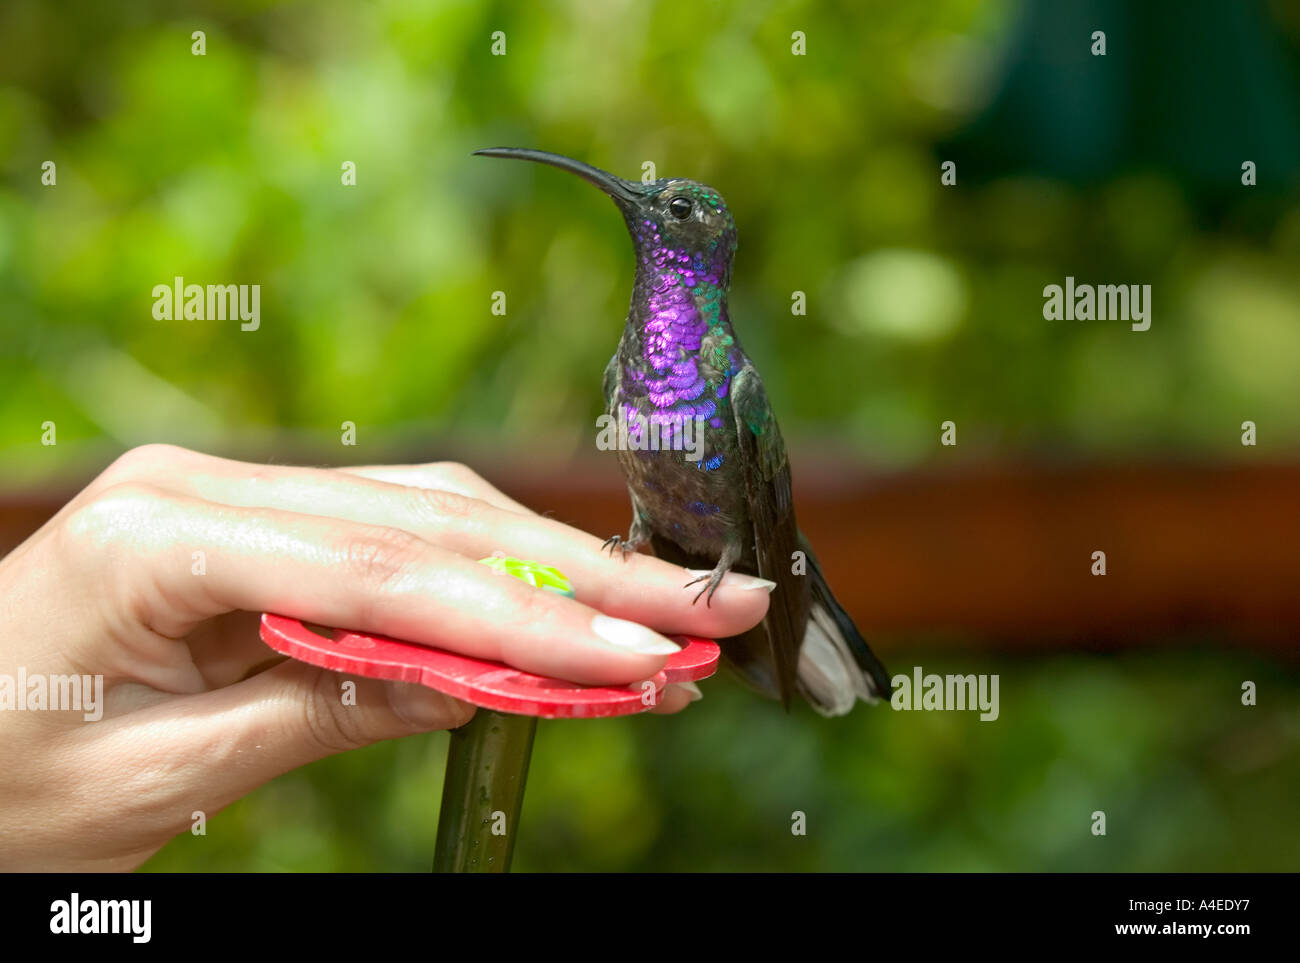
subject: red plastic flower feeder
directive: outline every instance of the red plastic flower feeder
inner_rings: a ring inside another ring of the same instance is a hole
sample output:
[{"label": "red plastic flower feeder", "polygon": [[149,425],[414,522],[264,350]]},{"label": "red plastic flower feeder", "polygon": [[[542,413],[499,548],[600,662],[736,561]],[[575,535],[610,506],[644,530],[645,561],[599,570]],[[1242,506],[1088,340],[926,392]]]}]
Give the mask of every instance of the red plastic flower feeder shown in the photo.
[{"label": "red plastic flower feeder", "polygon": [[[701,680],[715,673],[721,650],[714,641],[680,635],[674,640],[683,646],[651,680],[629,686],[587,686],[524,672],[499,662],[477,659],[411,642],[345,630],[310,628],[300,620],[266,613],[261,618],[261,637],[271,648],[294,659],[334,671],[371,678],[421,684],[480,707],[473,720],[451,733],[434,862],[434,871],[465,872],[507,872],[514,846],[537,719],[601,718],[645,712],[654,706],[666,684]],[[566,578],[554,568],[516,559],[495,557],[481,561],[502,572],[522,579],[539,588],[573,596]]]}]

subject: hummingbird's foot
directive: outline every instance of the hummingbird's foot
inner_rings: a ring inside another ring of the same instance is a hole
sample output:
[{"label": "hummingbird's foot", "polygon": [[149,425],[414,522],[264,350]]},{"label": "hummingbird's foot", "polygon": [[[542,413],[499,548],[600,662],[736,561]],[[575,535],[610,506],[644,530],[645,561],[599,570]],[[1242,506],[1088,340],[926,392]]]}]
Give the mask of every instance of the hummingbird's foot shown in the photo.
[{"label": "hummingbird's foot", "polygon": [[636,551],[640,543],[630,541],[619,535],[613,535],[602,544],[602,551],[607,549],[612,558],[615,550],[621,550],[623,559],[626,560],[627,555]]},{"label": "hummingbird's foot", "polygon": [[737,561],[740,555],[739,543],[729,542],[724,549],[720,558],[712,571],[686,570],[691,574],[696,576],[683,587],[689,587],[707,579],[707,583],[696,596],[692,604],[698,603],[699,598],[707,594],[706,606],[710,606],[713,595],[726,574]]},{"label": "hummingbird's foot", "polygon": [[686,583],[684,587],[689,587],[707,579],[707,583],[696,596],[692,604],[698,603],[699,598],[707,594],[706,607],[711,607],[711,599],[719,584],[725,576],[727,569],[720,568],[708,573],[700,575]]}]

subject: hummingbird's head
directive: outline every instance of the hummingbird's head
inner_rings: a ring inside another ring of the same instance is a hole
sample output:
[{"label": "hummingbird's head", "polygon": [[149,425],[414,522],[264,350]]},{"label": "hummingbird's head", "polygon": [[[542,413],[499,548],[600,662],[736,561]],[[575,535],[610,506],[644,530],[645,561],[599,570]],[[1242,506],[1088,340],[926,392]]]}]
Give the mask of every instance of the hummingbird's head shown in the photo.
[{"label": "hummingbird's head", "polygon": [[476,155],[521,159],[547,164],[578,175],[610,196],[622,212],[633,240],[640,264],[662,259],[665,251],[693,260],[702,259],[728,273],[737,238],[735,222],[720,194],[707,186],[688,179],[662,179],[649,183],[629,181],[595,167],[558,154],[524,148],[492,148],[475,151]]}]

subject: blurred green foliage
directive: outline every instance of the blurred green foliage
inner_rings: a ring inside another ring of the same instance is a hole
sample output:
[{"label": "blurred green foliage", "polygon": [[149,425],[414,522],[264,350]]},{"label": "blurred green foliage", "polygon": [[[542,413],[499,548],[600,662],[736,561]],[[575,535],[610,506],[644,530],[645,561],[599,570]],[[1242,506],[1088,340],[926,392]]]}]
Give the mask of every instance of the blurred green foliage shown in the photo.
[{"label": "blurred green foliage", "polygon": [[[1033,662],[987,659],[921,658],[925,672],[1001,672],[999,720],[981,723],[976,713],[866,710],[824,721],[801,706],[790,716],[723,677],[702,683],[705,699],[680,716],[540,723],[524,805],[514,868],[538,871],[1295,871],[1300,862],[1294,803],[1300,769],[1300,681],[1256,660],[1195,651],[1178,655],[1064,656]],[[431,733],[328,759],[276,780],[208,821],[206,836],[179,836],[146,866],[155,871],[429,871],[448,737]],[[1238,687],[1244,678],[1260,682],[1261,705],[1243,708]],[[1097,809],[1106,812],[1106,836],[1092,836],[1090,818]],[[807,836],[791,834],[794,812],[806,814]]]},{"label": "blurred green foliage", "polygon": [[[1258,55],[1243,43],[1157,59],[1137,39],[1177,52],[1177,37],[1214,32],[1214,4],[1155,3],[1133,36],[1123,3],[9,3],[0,12],[0,456],[11,484],[56,478],[82,452],[160,440],[210,448],[253,447],[287,433],[330,447],[350,419],[372,452],[455,434],[570,452],[589,445],[601,371],[616,342],[630,285],[630,245],[609,201],[575,177],[469,156],[475,147],[524,144],[567,153],[633,177],[652,160],[661,175],[687,175],[715,185],[729,199],[742,233],[732,314],[748,349],[759,360],[788,434],[797,439],[819,434],[882,464],[908,465],[932,453],[942,419],[963,421],[963,452],[1041,448],[1089,455],[1164,451],[1240,454],[1239,422],[1256,420],[1264,450],[1293,449],[1300,436],[1300,212],[1294,171],[1263,163],[1259,188],[1241,187],[1239,164],[1223,158],[1274,157],[1280,140],[1249,132],[1294,128],[1293,90],[1278,91],[1294,58],[1295,18],[1257,19],[1270,46]],[[1042,288],[1067,276],[1154,286],[1154,321],[1149,333],[1116,322],[1044,322]],[[262,284],[262,326],[256,333],[219,321],[154,321],[152,288],[182,275],[189,282]],[[1184,74],[1190,121],[1169,134],[1170,151],[1116,148],[1133,138],[1110,80],[1092,101],[1065,95],[1103,77],[1165,77],[1146,93],[1170,115]],[[1074,155],[1092,145],[1109,175],[1082,183],[1025,164],[989,168],[993,143],[1049,169],[1058,157],[1034,144],[1066,142]],[[1108,58],[1086,55],[1088,10],[1111,26]],[[1221,197],[1209,211],[1200,195],[1205,167],[1188,154],[1200,148],[1215,162]],[[936,144],[954,141],[958,186],[943,187]],[[58,449],[39,446],[39,425],[58,424]],[[1205,76],[1233,92],[1204,104]],[[59,183],[40,184],[41,162],[55,160]],[[205,30],[208,53],[193,56],[190,33]],[[807,34],[807,56],[791,55],[791,33]],[[809,299],[806,317],[789,313],[793,291]],[[492,291],[508,296],[505,317],[490,313]],[[341,164],[358,165],[355,187],[341,186]],[[506,56],[492,56],[492,31],[505,31]],[[1251,123],[1225,127],[1214,119],[1242,113]]]},{"label": "blurred green foliage", "polygon": [[[1294,159],[1261,165],[1259,188],[1241,188],[1239,159],[1286,157],[1299,19],[1286,5],[1242,4],[1249,22],[1217,46],[1213,4],[1144,3],[1141,23],[1119,3],[848,2],[580,0],[519,4],[440,0],[63,3],[5,0],[0,22],[0,489],[80,480],[79,467],[132,444],[164,440],[217,452],[268,448],[288,436],[335,454],[340,422],[355,421],[366,461],[462,435],[516,451],[575,452],[591,444],[601,371],[618,337],[630,283],[629,245],[616,212],[594,189],[554,171],[469,157],[476,147],[514,144],[560,151],[633,178],[644,163],[710,183],[725,195],[741,229],[732,315],[794,442],[819,436],[878,464],[906,466],[931,457],[940,420],[960,419],[964,453],[1242,457],[1240,422],[1258,422],[1261,452],[1293,453],[1300,438],[1300,220]],[[684,717],[542,725],[517,860],[521,869],[1297,869],[1297,679],[1275,667],[1208,654],[961,663],[960,671],[1002,671],[1003,718],[861,710],[839,722],[783,713],[721,681]],[[178,839],[149,864],[156,869],[427,869],[446,736],[408,739],[322,762],[276,781],[212,820],[207,837]],[[1041,289],[1065,278],[1154,286],[1153,328],[1137,335],[1121,322],[1044,322]],[[154,321],[152,288],[179,275],[191,283],[261,284],[261,330],[242,333],[235,321]],[[1105,60],[1086,57],[1087,33],[1104,20],[1113,50]],[[1241,708],[1238,684],[1261,681],[1261,707]],[[959,158],[957,187],[939,184],[939,162]],[[1108,838],[1086,832],[1094,808],[1108,812]],[[791,811],[808,812],[809,837],[790,836]],[[40,446],[42,422],[58,424],[58,447]],[[808,293],[807,317],[790,315],[792,291]],[[1121,123],[1118,110],[1140,97],[1148,110]],[[57,187],[41,186],[44,161],[57,162]],[[206,56],[191,55],[192,31],[206,31]],[[794,30],[806,32],[807,56],[791,55]],[[507,56],[490,54],[495,30],[506,32]],[[343,162],[356,162],[356,186],[341,185]],[[508,295],[505,317],[489,310],[496,290]]]}]

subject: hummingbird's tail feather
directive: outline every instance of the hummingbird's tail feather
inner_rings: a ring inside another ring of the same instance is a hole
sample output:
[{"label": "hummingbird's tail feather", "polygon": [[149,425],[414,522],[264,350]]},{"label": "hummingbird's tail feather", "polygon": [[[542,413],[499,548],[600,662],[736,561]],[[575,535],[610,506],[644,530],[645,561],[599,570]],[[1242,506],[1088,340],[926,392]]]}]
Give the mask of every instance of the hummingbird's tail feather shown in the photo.
[{"label": "hummingbird's tail feather", "polygon": [[[772,656],[771,634],[766,620],[741,634],[719,640],[725,661],[746,686],[766,697],[780,700],[785,694],[781,684],[780,673]],[[651,533],[651,543],[655,556],[688,569],[705,569],[713,567],[717,560],[687,552],[674,542],[656,533]]]},{"label": "hummingbird's tail feather", "polygon": [[[800,612],[807,612],[792,685],[821,715],[832,716],[847,714],[859,699],[871,704],[889,696],[892,690],[889,675],[833,595],[807,539],[797,532],[793,541],[804,554],[807,566],[806,576],[796,576],[773,593],[773,606],[794,604]],[[744,684],[766,697],[783,700],[790,687],[782,684],[782,674],[773,658],[772,632],[780,632],[785,622],[772,624],[773,613],[770,609],[768,618],[741,635],[719,640],[725,659]],[[652,533],[651,541],[655,556],[686,568],[702,569],[713,565],[717,561],[688,553],[670,540]],[[802,617],[798,612],[788,617],[797,625]],[[785,631],[797,640],[797,629],[792,626]],[[792,597],[787,601],[777,596],[783,589]],[[773,573],[778,579],[784,573]]]},{"label": "hummingbird's tail feather", "polygon": [[835,599],[806,540],[800,538],[801,546],[806,550],[812,593],[810,613],[800,652],[797,675],[799,690],[819,714],[830,716],[843,715],[850,711],[858,699],[871,703],[888,697],[892,689],[888,673],[862,637],[852,620]]},{"label": "hummingbird's tail feather", "polygon": [[801,649],[798,666],[798,684],[800,692],[819,713],[828,716],[844,715],[852,709],[858,699],[874,703],[880,695],[873,681],[855,659],[841,629],[830,612],[820,604],[814,604]]}]

